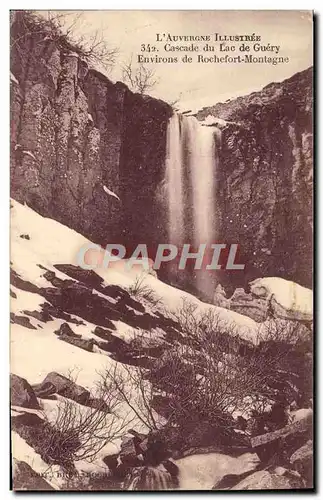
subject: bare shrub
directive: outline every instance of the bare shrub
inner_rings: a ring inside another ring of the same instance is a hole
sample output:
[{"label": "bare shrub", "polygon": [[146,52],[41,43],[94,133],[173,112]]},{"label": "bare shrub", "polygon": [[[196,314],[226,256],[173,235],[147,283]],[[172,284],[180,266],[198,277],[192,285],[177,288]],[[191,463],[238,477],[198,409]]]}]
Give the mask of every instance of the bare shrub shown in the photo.
[{"label": "bare shrub", "polygon": [[146,428],[150,430],[157,429],[158,425],[155,412],[152,408],[151,403],[154,394],[152,385],[147,378],[148,370],[140,366],[126,366],[128,365],[118,366],[117,365],[101,373],[100,386],[102,392],[106,392],[110,387],[118,396],[119,400],[124,402],[134,417]]},{"label": "bare shrub", "polygon": [[97,30],[85,36],[80,34],[78,29],[82,22],[83,12],[38,11],[27,10],[25,11],[15,11],[14,21],[19,23],[20,30],[15,34],[15,30],[11,30],[11,49],[15,49],[21,54],[26,43],[32,39],[37,40],[37,44],[44,43],[53,42],[63,49],[77,53],[86,61],[95,65],[101,65],[108,70],[114,65],[118,53],[118,49],[110,46],[104,36],[102,31]]},{"label": "bare shrub", "polygon": [[304,366],[304,350],[300,344],[298,326],[285,324],[280,322],[267,323],[266,340],[254,345],[240,338],[236,327],[224,321],[211,309],[199,312],[195,303],[184,301],[176,316],[184,334],[184,341],[165,354],[151,374],[154,386],[168,396],[168,421],[181,426],[190,420],[216,422],[219,427],[228,426],[228,415],[233,416],[236,412],[249,413],[254,410],[262,412],[276,402],[287,404],[294,397],[296,381],[303,378],[301,374]]},{"label": "bare shrub", "polygon": [[134,281],[132,285],[129,286],[128,291],[131,295],[138,299],[142,299],[147,301],[153,306],[164,305],[162,300],[149,285],[145,284],[145,276],[137,276]]},{"label": "bare shrub", "polygon": [[142,63],[135,65],[133,61],[133,55],[131,55],[130,59],[122,65],[122,73],[123,81],[130,86],[131,90],[132,90],[141,94],[144,94],[150,91],[158,84],[159,80],[156,76],[155,70],[149,67]]},{"label": "bare shrub", "polygon": [[96,401],[102,401],[94,409],[78,404],[68,398],[60,398],[52,416],[48,416],[44,410],[42,424],[35,426],[17,426],[17,432],[42,456],[43,460],[51,466],[55,464],[63,466],[66,471],[73,471],[75,462],[82,460],[93,461],[102,448],[107,444],[122,436],[133,419],[129,411],[124,413],[124,402],[114,385],[106,381],[104,388],[98,382],[95,394]]},{"label": "bare shrub", "polygon": [[184,443],[205,444],[212,439],[219,444],[233,443],[238,438],[234,431],[236,424],[235,418],[242,414],[248,418],[263,414],[263,422],[271,420],[274,429],[286,424],[285,414],[287,405],[292,401],[300,387],[298,382],[306,365],[304,350],[298,351],[299,341],[293,328],[279,323],[267,325],[266,339],[254,344],[241,339],[234,324],[223,321],[212,308],[199,310],[193,302],[185,301],[175,315],[183,333],[182,337],[166,348],[163,354],[147,367],[126,367],[105,374],[106,379],[113,385],[126,405],[132,410],[138,420],[150,430],[158,429],[166,432],[166,441],[170,439],[169,435],[175,436],[173,442],[176,448]]},{"label": "bare shrub", "polygon": [[311,332],[306,326],[296,321],[273,319],[262,325],[255,354],[258,360],[266,365],[267,373],[267,386],[276,388],[276,400],[278,396],[281,401],[290,401],[294,399],[299,406],[308,406],[312,397],[312,365],[313,361]]}]

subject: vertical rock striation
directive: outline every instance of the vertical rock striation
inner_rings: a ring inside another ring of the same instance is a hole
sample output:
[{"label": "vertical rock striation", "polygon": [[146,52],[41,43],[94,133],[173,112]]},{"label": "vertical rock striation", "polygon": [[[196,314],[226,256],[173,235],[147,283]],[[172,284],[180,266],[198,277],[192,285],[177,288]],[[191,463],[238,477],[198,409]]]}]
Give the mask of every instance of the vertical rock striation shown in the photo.
[{"label": "vertical rock striation", "polygon": [[[11,195],[21,202],[25,202],[43,215],[54,218],[102,244],[117,238],[119,243],[121,222],[125,229],[131,228],[131,235],[136,234],[136,228],[147,232],[147,212],[147,203],[156,187],[155,172],[161,174],[164,160],[166,143],[165,137],[167,121],[172,109],[165,103],[146,96],[134,94],[122,83],[113,84],[108,78],[88,66],[81,54],[72,51],[63,40],[41,30],[35,30],[27,23],[23,13],[17,12],[13,21],[11,29],[12,38],[11,61]],[[104,186],[121,198],[121,202],[103,190]],[[137,210],[133,211],[133,203],[137,203]]]},{"label": "vertical rock striation", "polygon": [[219,161],[218,199],[221,210],[220,234],[222,241],[239,243],[242,261],[247,263],[245,272],[236,272],[223,274],[223,279],[242,284],[258,276],[278,276],[293,280],[307,287],[312,287],[312,191],[313,187],[312,112],[312,67],[280,83],[272,83],[259,92],[208,108],[201,110],[198,114],[198,119],[205,119],[209,114],[226,121],[222,130],[222,144]]}]

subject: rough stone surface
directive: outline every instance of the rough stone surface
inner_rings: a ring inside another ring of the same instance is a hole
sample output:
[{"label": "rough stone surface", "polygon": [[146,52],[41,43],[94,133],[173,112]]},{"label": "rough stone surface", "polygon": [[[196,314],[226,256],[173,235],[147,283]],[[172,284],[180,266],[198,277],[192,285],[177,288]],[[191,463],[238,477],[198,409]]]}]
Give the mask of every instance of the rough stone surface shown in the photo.
[{"label": "rough stone surface", "polygon": [[219,190],[217,197],[221,214],[220,233],[222,241],[229,243],[239,243],[241,262],[246,262],[246,272],[232,271],[223,273],[223,280],[233,281],[242,284],[257,276],[281,276],[308,287],[312,285],[311,255],[312,251],[312,189],[313,185],[312,114],[312,67],[280,83],[271,83],[261,91],[201,110],[196,117],[203,119],[210,115],[229,121],[222,131],[217,183]]},{"label": "rough stone surface", "polygon": [[71,399],[79,403],[86,403],[90,396],[89,391],[77,384],[73,381],[62,375],[56,372],[50,372],[45,378],[42,383],[34,386],[36,392],[40,393],[47,390],[49,386],[49,384],[55,387],[55,392],[63,396]]},{"label": "rough stone surface", "polygon": [[250,317],[256,321],[261,322],[265,321],[268,315],[268,302],[263,299],[259,299],[255,297],[251,294],[247,294],[242,288],[237,288],[234,292],[232,296],[229,300],[229,308],[234,311],[239,313]]},{"label": "rough stone surface", "polygon": [[306,481],[308,487],[312,487],[313,483],[313,440],[308,440],[305,445],[304,445],[298,449],[292,454],[290,458],[290,462],[297,472],[299,472]]},{"label": "rough stone surface", "polygon": [[10,374],[11,398],[11,404],[15,406],[38,409],[40,408],[37,398],[32,388],[29,383],[25,379],[14,374]]},{"label": "rough stone surface", "polygon": [[13,489],[16,491],[26,490],[31,491],[37,491],[54,490],[54,488],[48,483],[25,462],[19,460],[13,459]]},{"label": "rough stone surface", "polygon": [[[66,47],[62,41],[41,30],[33,28],[26,21],[26,13],[16,12],[11,28],[12,43],[11,58],[11,195],[20,202],[24,202],[43,215],[54,218],[94,240],[103,244],[119,235],[120,221],[132,230],[128,237],[139,241],[151,226],[145,203],[152,198],[157,183],[162,174],[165,153],[167,120],[172,111],[168,104],[149,97],[134,94],[121,82],[113,83],[106,77],[88,66],[84,58]],[[122,202],[105,192],[103,186],[117,194]],[[136,199],[137,211],[132,209]]]},{"label": "rough stone surface", "polygon": [[290,477],[286,475],[271,474],[270,472],[263,470],[265,471],[258,471],[250,475],[237,484],[230,489],[233,490],[282,490],[302,487],[302,481],[298,478]]}]

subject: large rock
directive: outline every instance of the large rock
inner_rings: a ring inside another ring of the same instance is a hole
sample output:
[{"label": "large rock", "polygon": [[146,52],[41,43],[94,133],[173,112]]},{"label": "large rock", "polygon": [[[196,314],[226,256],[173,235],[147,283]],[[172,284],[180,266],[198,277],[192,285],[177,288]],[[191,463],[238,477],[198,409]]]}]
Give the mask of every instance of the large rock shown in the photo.
[{"label": "large rock", "polygon": [[303,446],[298,449],[291,455],[290,460],[291,465],[299,472],[306,482],[308,487],[313,487],[313,444],[312,440],[308,440]]},{"label": "large rock", "polygon": [[250,289],[255,298],[261,299],[267,302],[272,316],[283,319],[292,320],[296,320],[309,323],[313,321],[313,291],[296,283],[281,278],[271,277],[266,278],[258,278],[250,283]]},{"label": "large rock", "polygon": [[221,284],[218,284],[215,290],[213,298],[213,304],[219,307],[223,307],[229,309],[230,309],[230,303],[229,299],[227,299],[225,290],[224,289]]},{"label": "large rock", "polygon": [[289,489],[300,488],[304,487],[301,479],[293,476],[287,475],[283,475],[273,474],[268,471],[264,470],[262,471],[258,471],[250,475],[237,484],[230,489],[233,490],[241,491],[246,490],[282,490]]},{"label": "large rock", "polygon": [[243,288],[237,288],[229,300],[229,308],[234,311],[238,313],[242,314],[251,318],[258,322],[262,322],[265,321],[268,315],[268,302],[264,299],[255,297],[251,294],[246,293]]},{"label": "large rock", "polygon": [[23,461],[17,460],[13,457],[13,467],[12,471],[13,481],[13,490],[18,491],[24,490],[29,491],[41,491],[54,490],[54,488],[43,478],[30,467],[27,463]]},{"label": "large rock", "polygon": [[81,338],[81,334],[77,334],[73,331],[68,323],[62,323],[58,329],[53,332],[60,337],[68,337],[76,339],[77,338]]},{"label": "large rock", "polygon": [[19,406],[24,407],[38,409],[40,408],[37,398],[34,391],[30,385],[25,379],[14,374],[10,374],[11,398],[11,404],[15,406]]},{"label": "large rock", "polygon": [[53,388],[54,386],[56,393],[82,404],[87,403],[90,397],[90,392],[83,387],[77,384],[73,381],[62,375],[56,372],[50,372],[45,378],[42,383],[34,386],[35,393],[43,393],[48,394],[48,390],[52,394]]},{"label": "large rock", "polygon": [[138,451],[136,445],[136,438],[137,437],[133,436],[126,435],[122,437],[120,456],[121,462],[122,460],[123,465],[131,467],[136,467],[142,463],[142,458],[138,458]]},{"label": "large rock", "polygon": [[87,351],[90,352],[94,352],[94,347],[95,343],[93,339],[87,339],[71,337],[72,336],[59,335],[59,339],[77,347]]}]

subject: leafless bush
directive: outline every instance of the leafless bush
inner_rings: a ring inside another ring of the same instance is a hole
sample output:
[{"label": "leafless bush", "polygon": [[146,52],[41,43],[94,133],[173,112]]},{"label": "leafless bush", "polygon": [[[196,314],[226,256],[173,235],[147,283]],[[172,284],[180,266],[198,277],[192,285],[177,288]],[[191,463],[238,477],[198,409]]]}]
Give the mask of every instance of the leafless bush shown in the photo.
[{"label": "leafless bush", "polygon": [[44,457],[46,457],[46,462],[65,464],[83,460],[92,461],[101,449],[109,442],[121,436],[125,428],[125,422],[121,420],[115,412],[118,402],[107,413],[99,409],[85,408],[68,399],[60,402],[57,409],[56,417],[52,425],[47,427],[49,431],[45,437],[42,444]]},{"label": "leafless bush", "polygon": [[[256,345],[241,339],[235,326],[231,323],[225,322],[211,308],[200,311],[194,303],[185,301],[176,314],[184,336],[165,351],[161,357],[154,360],[149,369],[140,367],[125,367],[105,373],[105,378],[114,388],[139,421],[151,430],[159,428],[172,429],[181,440],[190,435],[195,437],[200,432],[210,433],[222,442],[234,436],[235,416],[240,414],[249,415],[268,413],[273,404],[280,406],[283,413],[286,405],[294,396],[298,373],[302,379],[305,363],[304,352],[298,353],[295,341],[295,333],[291,326],[286,339],[286,329],[282,329],[282,324],[269,325],[265,340]],[[159,399],[159,408],[154,404]],[[156,412],[164,418],[158,418]]]},{"label": "leafless bush", "polygon": [[226,429],[232,425],[232,415],[236,410],[245,411],[272,396],[264,391],[267,373],[257,362],[251,363],[239,353],[239,346],[241,342],[233,326],[225,323],[211,310],[206,310],[199,315],[195,304],[185,301],[176,316],[184,334],[184,342],[174,344],[172,348],[166,350],[160,359],[156,359],[150,370],[139,366],[124,367],[105,373],[105,380],[109,381],[119,393],[121,398],[147,428],[156,429],[161,424],[152,408],[153,399],[158,395],[166,399],[167,408],[165,424],[182,429],[192,424],[197,425],[201,422],[209,422],[216,427]]},{"label": "leafless bush", "polygon": [[139,276],[135,278],[135,279],[132,285],[129,286],[128,291],[130,294],[138,299],[142,299],[148,301],[151,305],[156,306],[163,304],[162,300],[149,285],[145,284],[145,276]]},{"label": "leafless bush", "polygon": [[129,60],[122,65],[122,76],[125,83],[129,85],[132,91],[144,94],[150,91],[158,84],[159,80],[155,74],[155,70],[149,67],[142,63],[135,65],[133,61],[133,56],[131,56]]},{"label": "leafless bush", "polygon": [[168,101],[168,104],[172,107],[174,111],[179,111],[178,105],[180,101],[182,96],[182,92],[180,92],[178,96],[179,97],[177,97],[171,101]]},{"label": "leafless bush", "polygon": [[37,40],[37,44],[44,43],[51,41],[54,42],[63,49],[78,53],[84,60],[95,65],[101,65],[106,69],[110,69],[114,64],[118,53],[118,49],[111,47],[105,38],[103,32],[96,30],[92,33],[85,35],[80,34],[80,27],[84,13],[83,12],[35,11],[15,11],[14,21],[19,23],[19,31],[12,30],[11,35],[11,50],[15,49],[21,54],[26,43],[31,39]]},{"label": "leafless bush", "polygon": [[156,414],[152,408],[151,403],[154,393],[152,385],[147,378],[148,370],[140,366],[129,366],[125,365],[121,366],[116,365],[102,373],[100,383],[102,392],[108,391],[111,386],[113,391],[118,394],[119,399],[123,401],[134,416],[146,429],[153,430],[158,428],[158,423],[156,419]]},{"label": "leafless bush", "polygon": [[73,471],[75,462],[82,460],[92,461],[106,444],[121,437],[134,418],[128,412],[123,412],[124,402],[119,393],[115,388],[113,384],[106,381],[104,388],[99,383],[95,392],[96,400],[102,404],[97,404],[96,408],[92,408],[78,404],[68,398],[60,398],[52,416],[48,416],[44,410],[43,415],[43,424],[36,427],[22,426],[17,426],[17,432],[42,456],[43,460],[51,466],[55,464],[63,466],[66,471]]},{"label": "leafless bush", "polygon": [[185,341],[166,353],[153,373],[154,385],[170,396],[169,401],[170,410],[169,419],[175,422],[184,422],[196,415],[200,420],[207,419],[211,421],[227,422],[227,414],[233,415],[236,411],[247,412],[256,409],[262,412],[265,407],[277,400],[284,401],[295,382],[295,375],[301,371],[301,365],[304,361],[304,353],[298,353],[295,347],[297,340],[297,326],[276,323],[267,325],[266,339],[257,346],[241,339],[235,326],[220,319],[219,315],[211,309],[199,312],[195,303],[184,301],[182,306],[177,312],[177,319],[184,333]]}]

